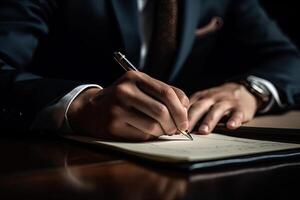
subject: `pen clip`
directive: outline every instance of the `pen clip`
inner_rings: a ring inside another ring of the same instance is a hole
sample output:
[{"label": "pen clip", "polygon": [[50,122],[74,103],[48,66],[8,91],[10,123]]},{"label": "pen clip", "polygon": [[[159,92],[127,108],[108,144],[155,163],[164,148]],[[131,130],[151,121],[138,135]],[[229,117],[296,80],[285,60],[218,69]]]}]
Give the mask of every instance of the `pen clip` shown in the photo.
[{"label": "pen clip", "polygon": [[129,70],[138,71],[135,67],[123,54],[119,52],[115,52],[114,55],[114,59],[123,67],[125,71],[131,71]]}]

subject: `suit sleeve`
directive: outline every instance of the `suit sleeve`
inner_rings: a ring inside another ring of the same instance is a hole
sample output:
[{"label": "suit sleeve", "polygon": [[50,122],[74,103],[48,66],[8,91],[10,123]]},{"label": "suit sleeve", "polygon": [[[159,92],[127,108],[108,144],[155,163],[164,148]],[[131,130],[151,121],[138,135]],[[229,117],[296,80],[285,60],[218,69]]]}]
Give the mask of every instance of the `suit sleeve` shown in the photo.
[{"label": "suit sleeve", "polygon": [[235,0],[233,3],[233,15],[235,31],[235,35],[234,36],[243,49],[247,49],[246,52],[255,68],[248,74],[250,74],[267,80],[274,84],[281,96],[281,98],[286,106],[285,108],[293,108],[300,104],[300,57],[297,49],[285,35],[281,32],[277,26],[267,15],[257,0]]},{"label": "suit sleeve", "polygon": [[35,74],[31,74],[29,69],[40,40],[46,38],[49,31],[47,26],[56,7],[55,0],[1,0],[0,3],[0,90],[1,94],[0,101],[0,128],[16,128],[21,130],[25,130],[29,128],[38,112],[43,108],[51,104],[80,84],[72,81],[64,80],[51,79],[51,77],[41,77]]}]

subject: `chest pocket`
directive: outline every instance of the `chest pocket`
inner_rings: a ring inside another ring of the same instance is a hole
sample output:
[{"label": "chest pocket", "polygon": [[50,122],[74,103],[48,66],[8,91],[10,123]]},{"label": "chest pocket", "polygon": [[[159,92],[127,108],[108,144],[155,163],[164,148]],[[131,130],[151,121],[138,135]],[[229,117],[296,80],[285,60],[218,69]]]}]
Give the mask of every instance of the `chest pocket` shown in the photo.
[{"label": "chest pocket", "polygon": [[207,52],[208,51],[214,46],[219,34],[220,34],[222,28],[224,24],[224,22],[222,18],[220,17],[214,16],[216,17],[211,18],[208,23],[203,26],[198,27],[194,32],[195,36],[194,51],[197,53],[199,53],[203,51]]},{"label": "chest pocket", "polygon": [[221,33],[222,28],[224,24],[223,19],[220,17],[215,16],[210,19],[205,25],[201,25],[195,30],[194,35],[195,38],[193,46],[190,57],[193,61],[196,59],[198,64],[203,64],[201,63],[205,62],[205,58],[209,55],[216,45],[218,37]]}]

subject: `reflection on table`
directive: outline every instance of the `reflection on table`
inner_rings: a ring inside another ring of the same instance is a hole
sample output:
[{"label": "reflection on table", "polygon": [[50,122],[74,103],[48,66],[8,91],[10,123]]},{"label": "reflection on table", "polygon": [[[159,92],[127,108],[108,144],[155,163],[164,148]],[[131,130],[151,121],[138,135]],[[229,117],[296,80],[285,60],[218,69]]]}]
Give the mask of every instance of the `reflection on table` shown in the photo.
[{"label": "reflection on table", "polygon": [[249,166],[241,166],[203,170],[190,173],[175,170],[172,166],[168,168],[162,168],[154,163],[147,163],[131,159],[122,154],[117,154],[100,148],[96,148],[57,138],[50,138],[31,136],[9,137],[0,139],[0,156],[1,160],[0,171],[0,199],[80,199],[165,199],[263,199],[287,199],[293,195],[297,197],[300,184],[300,158],[283,162],[253,164]]}]

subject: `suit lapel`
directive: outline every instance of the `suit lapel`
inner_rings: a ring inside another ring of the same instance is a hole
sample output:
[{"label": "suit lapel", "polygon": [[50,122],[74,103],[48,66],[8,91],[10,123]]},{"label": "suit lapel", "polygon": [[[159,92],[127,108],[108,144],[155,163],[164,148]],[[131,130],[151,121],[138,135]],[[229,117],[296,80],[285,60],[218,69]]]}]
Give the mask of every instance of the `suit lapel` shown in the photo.
[{"label": "suit lapel", "polygon": [[174,80],[183,64],[190,51],[195,38],[195,34],[194,31],[196,30],[198,18],[201,11],[200,10],[200,6],[201,0],[196,1],[192,0],[180,0],[180,4],[181,8],[179,19],[182,19],[179,23],[179,46],[178,51],[173,69],[168,79],[169,82],[172,82]]},{"label": "suit lapel", "polygon": [[125,53],[127,57],[131,60],[132,60],[133,64],[137,65],[139,62],[140,48],[141,44],[138,23],[138,11],[137,4],[136,0],[112,0],[112,6],[114,10],[117,21],[118,26],[122,36],[123,42],[125,49]]}]

